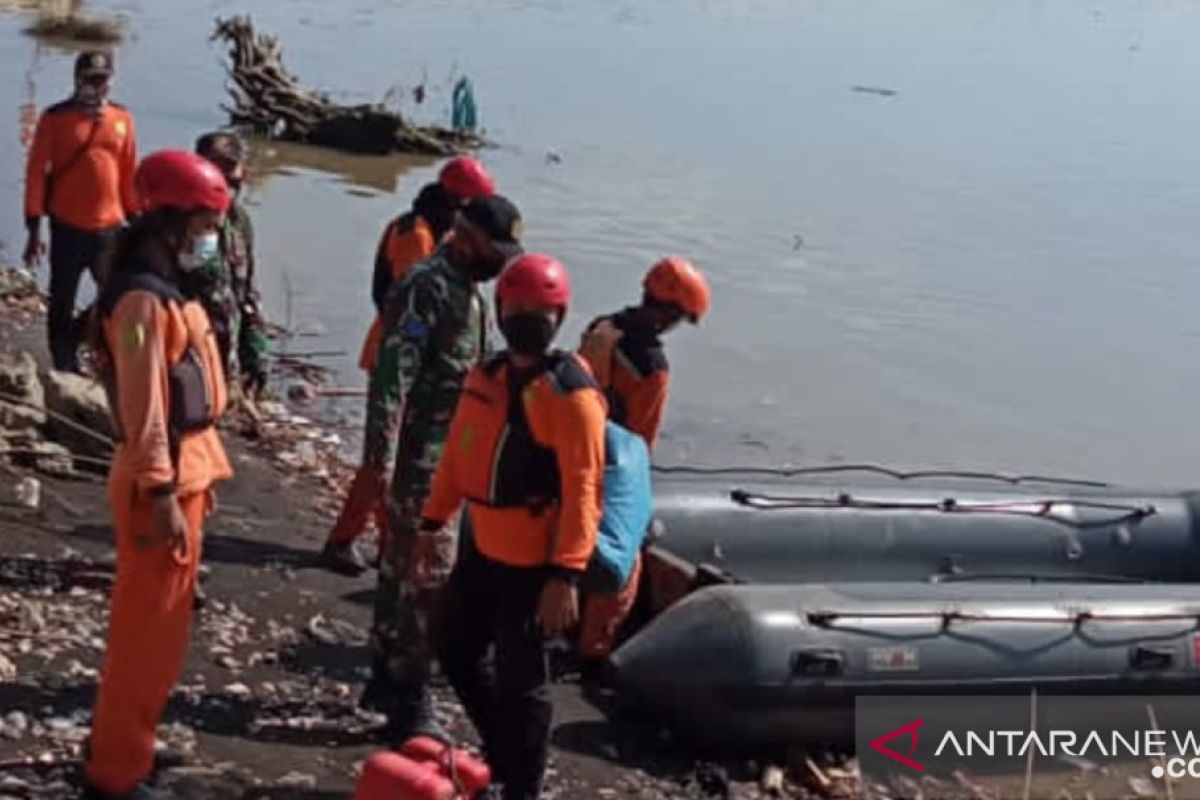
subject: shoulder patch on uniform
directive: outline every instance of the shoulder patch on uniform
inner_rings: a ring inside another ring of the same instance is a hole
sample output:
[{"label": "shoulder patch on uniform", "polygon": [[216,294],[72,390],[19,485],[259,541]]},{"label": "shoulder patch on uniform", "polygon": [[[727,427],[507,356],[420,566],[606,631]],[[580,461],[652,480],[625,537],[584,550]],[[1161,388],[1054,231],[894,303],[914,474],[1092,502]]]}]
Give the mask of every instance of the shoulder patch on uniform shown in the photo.
[{"label": "shoulder patch on uniform", "polygon": [[427,337],[429,331],[429,327],[425,322],[413,315],[407,315],[401,322],[400,328],[406,337],[413,340],[422,340]]},{"label": "shoulder patch on uniform", "polygon": [[135,322],[123,326],[120,332],[120,342],[123,349],[129,352],[135,352],[141,349],[145,345],[147,334],[145,325],[141,322]]}]

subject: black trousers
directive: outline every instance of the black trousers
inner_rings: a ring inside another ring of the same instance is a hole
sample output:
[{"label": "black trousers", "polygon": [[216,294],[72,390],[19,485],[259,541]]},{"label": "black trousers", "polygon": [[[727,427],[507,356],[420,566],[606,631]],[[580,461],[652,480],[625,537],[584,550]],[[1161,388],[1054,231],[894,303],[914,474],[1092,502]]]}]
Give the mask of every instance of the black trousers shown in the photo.
[{"label": "black trousers", "polygon": [[[539,598],[548,576],[545,569],[511,567],[492,560],[468,547],[457,563],[445,588],[433,638],[443,670],[480,735],[495,781],[504,787],[504,800],[537,800],[546,765],[552,710],[549,695],[549,674],[545,640],[536,619]],[[494,670],[487,669],[486,658],[489,647],[494,647]]]},{"label": "black trousers", "polygon": [[53,365],[56,370],[78,372],[79,368],[77,353],[85,328],[84,320],[76,321],[75,304],[81,279],[85,270],[91,273],[94,279],[98,260],[119,228],[112,228],[99,231],[91,231],[75,228],[51,219],[49,257],[50,265],[49,306],[47,318],[49,345]]}]

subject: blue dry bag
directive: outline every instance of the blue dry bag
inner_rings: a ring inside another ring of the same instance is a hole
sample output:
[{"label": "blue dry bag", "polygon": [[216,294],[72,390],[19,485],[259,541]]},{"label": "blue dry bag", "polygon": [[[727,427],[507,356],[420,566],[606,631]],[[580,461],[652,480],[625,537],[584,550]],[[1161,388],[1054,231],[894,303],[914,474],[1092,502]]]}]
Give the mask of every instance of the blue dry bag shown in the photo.
[{"label": "blue dry bag", "polygon": [[607,422],[605,441],[606,452],[603,493],[603,510],[596,548],[584,579],[583,587],[595,591],[618,591],[627,581],[650,526],[653,510],[650,457],[646,443],[642,438],[616,423]]}]

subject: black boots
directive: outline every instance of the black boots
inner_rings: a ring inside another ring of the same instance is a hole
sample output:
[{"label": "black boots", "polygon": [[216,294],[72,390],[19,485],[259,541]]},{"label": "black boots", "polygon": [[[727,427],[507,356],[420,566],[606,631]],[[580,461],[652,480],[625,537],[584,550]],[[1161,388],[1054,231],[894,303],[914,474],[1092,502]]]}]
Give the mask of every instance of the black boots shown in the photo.
[{"label": "black boots", "polygon": [[356,577],[364,573],[369,568],[353,542],[339,543],[327,541],[322,550],[320,561],[328,570],[350,577]]}]

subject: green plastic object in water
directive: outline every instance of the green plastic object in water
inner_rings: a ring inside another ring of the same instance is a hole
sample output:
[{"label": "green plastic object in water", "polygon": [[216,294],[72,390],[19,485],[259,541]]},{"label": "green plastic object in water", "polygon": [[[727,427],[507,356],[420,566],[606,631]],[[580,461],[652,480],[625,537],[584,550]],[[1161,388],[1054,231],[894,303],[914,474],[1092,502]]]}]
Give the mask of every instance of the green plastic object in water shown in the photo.
[{"label": "green plastic object in water", "polygon": [[474,131],[477,126],[477,111],[472,84],[468,78],[462,76],[454,86],[453,93],[452,128],[456,131]]}]

